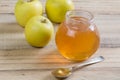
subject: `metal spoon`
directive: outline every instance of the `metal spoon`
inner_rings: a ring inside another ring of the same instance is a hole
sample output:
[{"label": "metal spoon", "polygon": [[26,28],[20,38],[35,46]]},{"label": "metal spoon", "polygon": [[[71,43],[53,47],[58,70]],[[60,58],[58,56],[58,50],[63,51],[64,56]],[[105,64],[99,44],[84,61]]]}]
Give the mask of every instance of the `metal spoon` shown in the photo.
[{"label": "metal spoon", "polygon": [[100,62],[104,60],[104,57],[102,56],[98,56],[100,57],[96,57],[88,60],[84,62],[82,63],[84,64],[79,64],[79,65],[68,68],[59,68],[52,71],[53,76],[54,76],[58,79],[64,79],[68,77],[75,71],[86,66]]}]

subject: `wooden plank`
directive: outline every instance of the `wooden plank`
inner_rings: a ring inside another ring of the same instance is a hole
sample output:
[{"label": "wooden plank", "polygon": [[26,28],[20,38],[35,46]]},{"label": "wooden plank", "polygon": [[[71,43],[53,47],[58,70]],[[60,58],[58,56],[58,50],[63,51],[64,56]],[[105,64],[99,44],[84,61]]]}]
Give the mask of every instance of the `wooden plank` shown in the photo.
[{"label": "wooden plank", "polygon": [[[32,79],[37,80],[58,80],[54,78],[50,71],[18,71],[14,72],[16,71],[12,71],[8,72],[6,71],[4,72],[0,72],[1,76],[0,74],[0,79],[5,80],[11,80],[9,79],[14,80],[22,80],[20,79],[24,80],[28,79],[26,80],[30,79],[28,80],[34,80]],[[120,77],[119,71],[111,71],[113,72],[109,71],[81,71],[81,70],[76,72],[66,80],[77,80],[75,79],[84,80],[89,80],[87,79],[92,80],[101,80],[102,77],[102,79],[111,80],[120,80],[120,79],[119,75]],[[104,76],[105,75],[107,76]],[[6,76],[8,77],[5,77]]]},{"label": "wooden plank", "polygon": [[[6,50],[21,49],[31,49],[34,47],[32,47],[26,42],[24,34],[24,29],[20,27],[17,23],[15,19],[15,16],[12,14],[0,14],[0,34],[1,32],[0,37],[0,45],[1,43],[0,48],[2,50]],[[120,26],[119,28],[120,24],[119,25],[120,21],[120,15],[95,15],[95,22],[100,32],[101,40],[101,47],[120,47]],[[54,40],[54,36],[53,39],[51,43],[48,45],[53,46],[55,45]],[[56,29],[59,25],[54,25]]]},{"label": "wooden plank", "polygon": [[[118,4],[120,4],[120,0],[91,0],[93,1],[87,0],[73,0],[75,7],[75,9],[79,9],[77,10],[82,9],[89,10],[90,11],[97,14],[120,14],[120,10],[118,9],[120,9],[120,5]],[[17,0],[1,0],[0,3],[0,13],[13,13],[14,11],[14,7]],[[43,5],[44,7],[45,5],[45,1],[47,0],[41,0],[41,1]]]},{"label": "wooden plank", "polygon": [[[35,79],[36,80],[58,80],[56,79],[51,75],[50,71],[19,71],[17,72],[0,72],[1,76],[0,74],[0,79],[5,80],[10,80],[8,79],[15,80],[22,80],[20,79],[24,80],[28,79],[31,80]],[[120,76],[119,72],[117,71],[110,72],[110,71],[97,71],[93,71],[91,75],[91,71],[79,71],[75,73],[68,79],[66,80],[74,80],[78,79],[83,80],[89,80],[87,79],[92,80],[101,80],[102,77],[102,79],[111,80],[119,80],[120,78],[117,76]],[[104,75],[107,75],[105,76],[103,76],[103,72],[104,72]],[[114,75],[115,74],[117,75]],[[8,77],[5,77],[6,76]]]},{"label": "wooden plank", "polygon": [[[32,70],[51,69],[59,67],[63,67],[72,66],[77,64],[79,63],[74,63],[70,61],[67,60],[60,55],[56,48],[50,49],[52,48],[43,48],[41,49],[31,49],[33,50],[28,49],[20,50],[4,51],[0,51],[0,71],[17,70]],[[87,67],[87,70],[94,70],[101,71],[101,69],[106,70],[110,70],[110,68],[113,68],[120,69],[120,56],[119,51],[120,53],[120,48],[100,48],[93,57],[101,55],[105,57],[105,61],[101,63],[97,64]],[[46,50],[48,51],[45,51]]]}]

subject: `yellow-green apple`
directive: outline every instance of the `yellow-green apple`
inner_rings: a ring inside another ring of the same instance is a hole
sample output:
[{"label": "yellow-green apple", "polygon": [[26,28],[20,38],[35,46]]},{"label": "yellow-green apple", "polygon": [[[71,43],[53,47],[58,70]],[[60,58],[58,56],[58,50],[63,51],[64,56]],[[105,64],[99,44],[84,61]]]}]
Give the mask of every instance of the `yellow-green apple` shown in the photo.
[{"label": "yellow-green apple", "polygon": [[25,27],[26,24],[28,20],[34,16],[38,15],[42,15],[42,5],[40,1],[38,0],[18,0],[18,2],[17,2],[15,7],[15,11],[14,11],[17,22],[23,27]]},{"label": "yellow-green apple", "polygon": [[60,23],[64,20],[66,12],[70,10],[73,10],[74,9],[74,5],[72,1],[73,0],[47,0],[46,3],[46,12],[48,17],[51,21],[56,23]]},{"label": "yellow-green apple", "polygon": [[51,39],[54,32],[54,29],[52,24],[49,19],[45,18],[47,17],[39,16],[35,16],[29,20],[25,27],[25,35],[27,42],[31,45],[35,47],[43,47],[47,45]]}]

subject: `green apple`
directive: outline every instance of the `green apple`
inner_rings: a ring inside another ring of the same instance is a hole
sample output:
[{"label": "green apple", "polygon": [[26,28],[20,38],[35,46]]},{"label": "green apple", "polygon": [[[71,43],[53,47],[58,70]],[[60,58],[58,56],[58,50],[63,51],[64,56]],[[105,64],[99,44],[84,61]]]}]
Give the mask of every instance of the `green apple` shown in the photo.
[{"label": "green apple", "polygon": [[38,15],[42,15],[42,5],[40,1],[38,0],[18,0],[17,4],[16,2],[15,10],[14,13],[15,11],[15,16],[18,23],[23,27],[25,27],[26,24],[28,20],[34,16]]},{"label": "green apple", "polygon": [[74,8],[74,6],[72,0],[47,0],[46,3],[46,12],[48,17],[51,21],[56,23],[60,23],[65,19],[65,15],[67,11],[75,9]]},{"label": "green apple", "polygon": [[39,16],[35,16],[29,20],[25,27],[25,35],[26,39],[30,45],[34,46],[35,47],[43,47],[47,45],[51,39],[54,32],[54,29],[52,24],[49,19],[45,18],[47,17]]}]

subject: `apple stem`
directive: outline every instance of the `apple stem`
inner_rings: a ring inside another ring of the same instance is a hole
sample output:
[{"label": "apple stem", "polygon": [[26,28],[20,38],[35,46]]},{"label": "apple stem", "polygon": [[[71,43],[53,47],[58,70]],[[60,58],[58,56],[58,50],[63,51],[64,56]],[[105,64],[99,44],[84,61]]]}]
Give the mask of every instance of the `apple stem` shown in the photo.
[{"label": "apple stem", "polygon": [[48,21],[46,19],[42,19],[41,21],[42,23],[46,23]]}]

